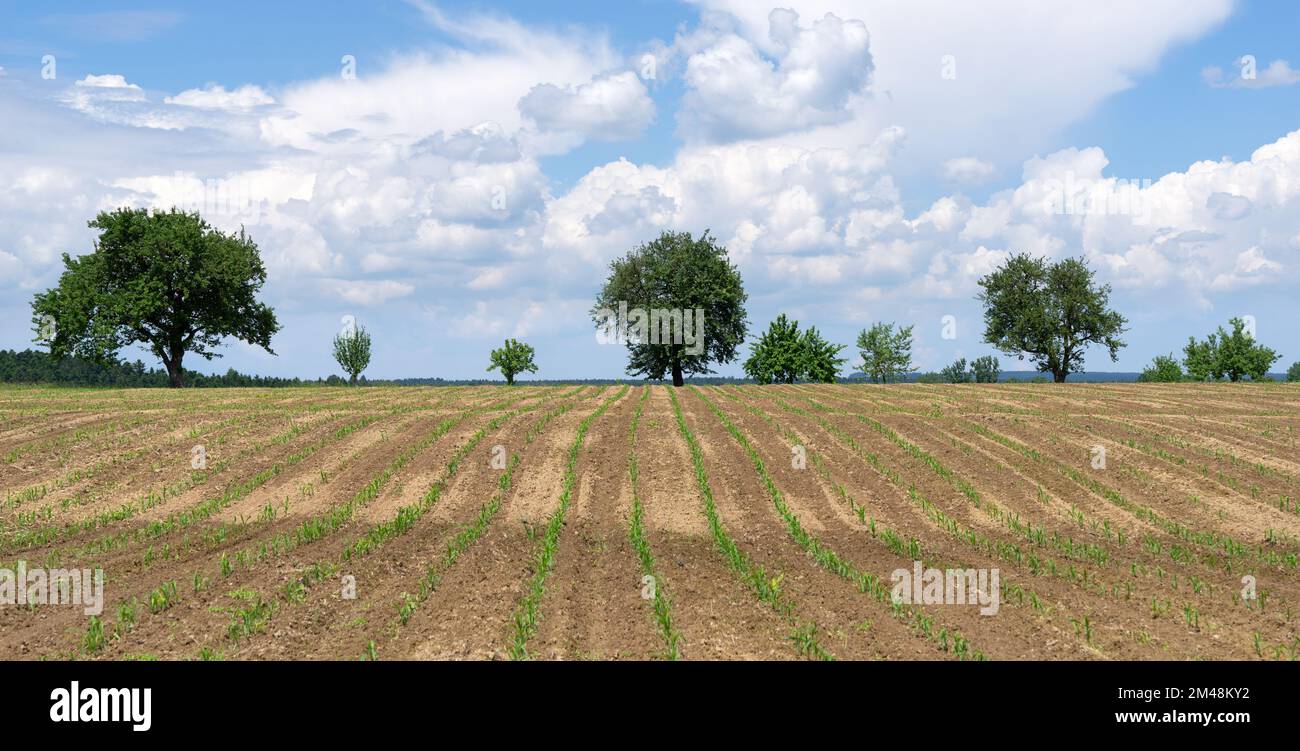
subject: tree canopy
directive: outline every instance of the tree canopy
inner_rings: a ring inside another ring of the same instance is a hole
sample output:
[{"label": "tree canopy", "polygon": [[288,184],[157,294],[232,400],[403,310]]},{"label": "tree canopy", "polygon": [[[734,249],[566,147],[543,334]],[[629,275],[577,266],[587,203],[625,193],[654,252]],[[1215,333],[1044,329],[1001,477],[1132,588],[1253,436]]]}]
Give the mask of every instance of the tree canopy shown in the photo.
[{"label": "tree canopy", "polygon": [[848,360],[837,356],[846,345],[836,345],[826,341],[814,326],[800,333],[798,322],[790,320],[782,313],[751,347],[751,355],[742,366],[746,375],[759,383],[793,383],[797,380],[830,383],[834,382],[842,364]]},{"label": "tree canopy", "polygon": [[1025,254],[1016,254],[997,270],[978,281],[983,290],[977,298],[984,304],[985,341],[1006,353],[1029,358],[1039,370],[1052,372],[1055,382],[1064,382],[1069,373],[1081,371],[1086,348],[1093,343],[1106,346],[1113,362],[1118,359],[1118,350],[1126,344],[1120,337],[1128,320],[1109,307],[1110,285],[1097,286],[1092,282],[1094,273],[1083,259],[1070,258],[1054,263],[1043,257],[1035,258]]},{"label": "tree canopy", "polygon": [[675,386],[683,386],[685,374],[712,374],[711,365],[732,362],[745,338],[747,322],[744,304],[747,298],[738,270],[730,262],[725,248],[715,243],[706,230],[698,239],[685,232],[667,232],[612,262],[610,274],[590,313],[607,340],[624,342],[630,354],[626,373],[660,380],[670,373]]},{"label": "tree canopy", "polygon": [[99,214],[88,226],[101,231],[92,252],[77,258],[63,254],[64,271],[56,288],[35,295],[32,305],[34,329],[56,359],[71,355],[102,364],[116,363],[119,350],[140,342],[165,364],[171,387],[184,386],[183,356],[189,351],[210,360],[220,355],[213,350],[228,336],[271,350],[270,339],[279,329],[273,310],[256,299],[267,277],[256,244],[242,231],[229,235],[211,227],[196,213],[124,208]]}]

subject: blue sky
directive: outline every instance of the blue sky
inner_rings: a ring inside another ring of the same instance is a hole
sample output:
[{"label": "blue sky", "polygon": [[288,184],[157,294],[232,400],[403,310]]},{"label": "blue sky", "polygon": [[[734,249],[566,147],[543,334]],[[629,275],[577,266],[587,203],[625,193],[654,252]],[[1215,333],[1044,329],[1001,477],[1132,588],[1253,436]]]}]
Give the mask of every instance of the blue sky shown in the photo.
[{"label": "blue sky", "polygon": [[[1119,363],[1092,354],[1091,370],[1133,370],[1237,315],[1254,316],[1260,338],[1284,354],[1279,370],[1300,356],[1295,314],[1296,256],[1300,252],[1300,5],[1285,2],[1161,1],[1107,9],[1080,8],[1077,3],[748,2],[0,3],[0,348],[30,346],[28,301],[58,280],[59,254],[89,252],[94,235],[84,225],[98,210],[119,205],[202,206],[215,225],[249,228],[271,273],[265,293],[285,328],[275,339],[276,357],[234,342],[210,365],[275,375],[334,373],[328,342],[346,315],[375,333],[374,377],[480,377],[488,350],[513,335],[535,344],[542,377],[605,377],[623,374],[622,349],[597,344],[586,312],[611,259],[666,229],[711,230],[732,251],[750,293],[751,332],[783,311],[849,344],[860,329],[879,319],[916,325],[918,362],[925,370],[983,354],[975,281],[1013,251],[1087,257],[1132,323]],[[957,338],[942,337],[943,316],[957,319]],[[1121,197],[1108,209],[1076,196]],[[344,75],[343,56],[356,58],[355,78]],[[1062,185],[1079,193],[1060,211]]]}]

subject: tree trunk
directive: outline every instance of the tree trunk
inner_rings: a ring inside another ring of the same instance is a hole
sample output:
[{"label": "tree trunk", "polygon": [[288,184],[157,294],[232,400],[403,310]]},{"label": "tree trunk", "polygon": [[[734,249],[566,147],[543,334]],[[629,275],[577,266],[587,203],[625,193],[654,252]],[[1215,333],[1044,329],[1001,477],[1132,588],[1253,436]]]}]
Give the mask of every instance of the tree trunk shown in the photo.
[{"label": "tree trunk", "polygon": [[180,388],[184,386],[184,374],[182,365],[183,351],[174,351],[170,359],[165,358],[164,363],[168,373],[169,379],[169,387],[174,388]]},{"label": "tree trunk", "polygon": [[358,378],[357,374],[350,374],[349,385],[354,386],[357,384]]},{"label": "tree trunk", "polygon": [[508,386],[512,386],[514,382],[513,379],[513,373],[507,373],[505,374]]},{"label": "tree trunk", "polygon": [[674,387],[681,387],[684,385],[684,381],[680,361],[674,360],[672,363],[672,369],[673,383]]},{"label": "tree trunk", "polygon": [[1073,347],[1069,342],[1066,342],[1063,348],[1062,357],[1053,369],[1054,382],[1059,383],[1064,383],[1069,373],[1069,368],[1072,361]]}]

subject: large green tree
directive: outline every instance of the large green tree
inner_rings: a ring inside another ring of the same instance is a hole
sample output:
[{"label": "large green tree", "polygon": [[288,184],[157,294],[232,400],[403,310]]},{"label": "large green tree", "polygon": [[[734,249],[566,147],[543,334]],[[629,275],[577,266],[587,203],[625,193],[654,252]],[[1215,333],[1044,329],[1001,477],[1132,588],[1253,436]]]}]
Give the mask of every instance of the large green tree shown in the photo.
[{"label": "large green tree", "polygon": [[859,368],[870,377],[873,382],[882,383],[890,383],[898,381],[903,375],[917,370],[911,359],[913,342],[913,326],[895,328],[893,323],[878,322],[869,329],[861,331],[856,342],[862,361]]},{"label": "large green tree", "polygon": [[1221,326],[1200,343],[1191,337],[1184,350],[1185,358],[1184,362],[1189,376],[1197,380],[1217,380],[1226,377],[1231,381],[1236,382],[1247,376],[1256,381],[1265,379],[1269,370],[1281,356],[1272,349],[1256,343],[1252,334],[1247,331],[1245,321],[1239,318],[1232,318],[1229,322],[1232,332],[1225,331]]},{"label": "large green tree", "polygon": [[746,375],[759,383],[793,383],[798,380],[828,383],[834,382],[841,365],[847,360],[837,356],[845,345],[836,345],[826,341],[814,326],[800,332],[798,323],[781,314],[751,347],[751,355],[742,366]]},{"label": "large green tree", "polygon": [[1125,343],[1120,337],[1128,320],[1108,306],[1111,289],[1108,285],[1096,286],[1093,281],[1094,273],[1083,259],[1070,258],[1051,264],[1047,258],[1018,254],[978,282],[983,289],[977,298],[984,304],[985,340],[1007,354],[1014,354],[1023,360],[1027,355],[1038,370],[1051,372],[1056,382],[1064,382],[1069,374],[1081,370],[1086,349],[1092,343],[1107,347],[1113,362]]},{"label": "large green tree", "polygon": [[744,304],[747,298],[738,270],[730,262],[725,248],[717,244],[707,231],[697,239],[685,232],[667,232],[612,262],[610,275],[590,312],[606,339],[625,342],[630,354],[626,373],[660,380],[670,373],[675,386],[684,385],[684,375],[712,373],[711,364],[732,362],[745,338],[747,322]]},{"label": "large green tree", "polygon": [[190,351],[208,360],[221,356],[213,350],[228,336],[271,350],[270,339],[279,328],[273,310],[256,299],[267,277],[256,243],[242,231],[229,235],[211,227],[196,213],[123,208],[99,214],[88,226],[100,231],[92,253],[76,258],[63,254],[65,269],[56,288],[35,295],[32,305],[34,328],[56,358],[72,355],[104,364],[114,363],[121,348],[142,343],[165,364],[171,387],[184,386],[183,357]]},{"label": "large green tree", "polygon": [[538,368],[534,362],[534,348],[530,345],[518,341],[514,339],[507,339],[502,348],[490,351],[490,364],[487,371],[500,369],[508,384],[513,386],[515,375],[524,372],[536,373]]}]

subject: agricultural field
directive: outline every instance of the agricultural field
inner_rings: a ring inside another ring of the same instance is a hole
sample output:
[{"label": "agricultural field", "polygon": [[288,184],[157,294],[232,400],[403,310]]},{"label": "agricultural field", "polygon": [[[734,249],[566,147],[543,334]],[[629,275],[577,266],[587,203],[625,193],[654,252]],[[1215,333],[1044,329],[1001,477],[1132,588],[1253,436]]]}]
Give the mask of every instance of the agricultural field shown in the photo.
[{"label": "agricultural field", "polygon": [[[486,659],[897,660],[1294,660],[1300,652],[1296,615],[1300,605],[1300,390],[1289,385],[999,385],[569,386],[147,390],[0,388],[0,569],[103,569],[103,612],[89,616],[80,605],[29,603],[0,606],[0,660],[405,660]],[[997,571],[996,612],[984,614],[977,602],[898,601],[895,571]]]}]

